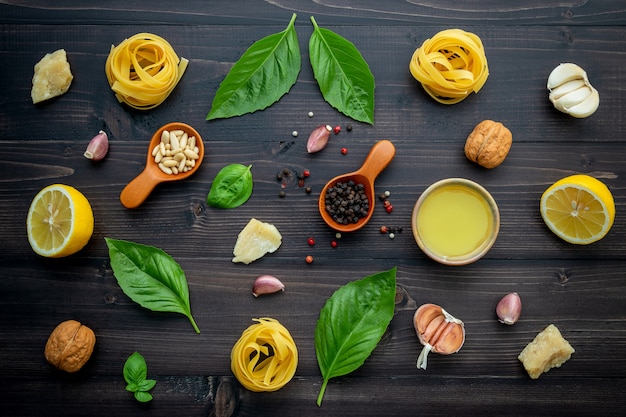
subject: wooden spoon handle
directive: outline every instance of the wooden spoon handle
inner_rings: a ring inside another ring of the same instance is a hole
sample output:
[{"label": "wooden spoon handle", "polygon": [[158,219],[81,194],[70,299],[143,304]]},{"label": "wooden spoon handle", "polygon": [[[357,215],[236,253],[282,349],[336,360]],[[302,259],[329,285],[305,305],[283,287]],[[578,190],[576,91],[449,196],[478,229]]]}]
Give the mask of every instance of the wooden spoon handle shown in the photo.
[{"label": "wooden spoon handle", "polygon": [[375,179],[388,165],[393,159],[395,155],[395,147],[389,140],[381,140],[373,146],[362,166],[357,172],[366,177],[368,177],[373,184]]},{"label": "wooden spoon handle", "polygon": [[152,176],[148,170],[144,170],[130,182],[126,186],[122,191],[120,196],[120,200],[123,206],[127,208],[136,208],[142,204],[159,182],[154,176]]}]

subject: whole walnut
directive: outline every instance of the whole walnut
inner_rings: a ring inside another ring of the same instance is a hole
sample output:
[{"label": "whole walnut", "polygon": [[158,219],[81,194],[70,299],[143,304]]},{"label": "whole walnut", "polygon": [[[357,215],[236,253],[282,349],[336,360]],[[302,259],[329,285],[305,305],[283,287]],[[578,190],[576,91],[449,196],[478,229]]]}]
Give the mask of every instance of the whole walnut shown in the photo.
[{"label": "whole walnut", "polygon": [[467,158],[472,161],[486,168],[494,168],[502,163],[508,154],[512,144],[512,135],[509,129],[505,127],[502,123],[489,120],[484,120],[476,126],[467,139],[464,150]]},{"label": "whole walnut", "polygon": [[61,323],[53,330],[46,344],[44,354],[48,362],[61,370],[68,372],[75,372],[81,369],[85,363],[89,360],[94,348],[96,339],[93,331],[88,327],[75,320],[69,320]]}]

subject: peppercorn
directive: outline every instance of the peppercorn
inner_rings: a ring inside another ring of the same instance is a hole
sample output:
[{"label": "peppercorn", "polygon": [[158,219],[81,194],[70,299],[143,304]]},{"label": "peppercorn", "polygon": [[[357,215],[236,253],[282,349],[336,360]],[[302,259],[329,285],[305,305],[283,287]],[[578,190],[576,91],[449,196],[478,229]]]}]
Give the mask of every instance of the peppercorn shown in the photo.
[{"label": "peppercorn", "polygon": [[390,203],[389,205],[385,207],[385,211],[388,213],[391,213],[393,211],[393,207]]},{"label": "peppercorn", "polygon": [[347,155],[348,151],[347,148],[343,147],[342,149],[341,147],[341,151],[342,155]]},{"label": "peppercorn", "polygon": [[281,190],[279,193],[279,197],[282,198],[284,198],[286,195],[285,191]]},{"label": "peppercorn", "polygon": [[311,246],[315,245],[315,241],[313,237],[309,237],[307,240],[307,243]]},{"label": "peppercorn", "polygon": [[313,256],[309,255],[307,255],[305,259],[306,263],[311,264],[312,264],[314,259],[313,260]]},{"label": "peppercorn", "polygon": [[310,171],[308,169],[304,169],[303,173],[302,174],[304,178],[305,176],[305,178],[310,176]]},{"label": "peppercorn", "polygon": [[395,238],[395,234],[393,233],[389,233],[389,237],[390,239],[394,239]]},{"label": "peppercorn", "polygon": [[383,204],[385,208],[386,208],[391,205],[390,201],[389,200],[385,200]]},{"label": "peppercorn", "polygon": [[299,179],[298,184],[299,187],[303,187],[305,184],[304,179]]},{"label": "peppercorn", "polygon": [[388,231],[388,227],[383,225],[383,226],[380,227],[380,233],[382,234],[386,234]]},{"label": "peppercorn", "polygon": [[336,240],[332,240],[331,242],[331,246],[332,248],[336,248],[338,246],[338,242]]},{"label": "peppercorn", "polygon": [[339,181],[332,186],[328,187],[325,197],[325,208],[334,221],[340,224],[346,224],[357,223],[360,218],[366,217],[369,210],[369,201],[365,192],[365,186],[361,183],[356,183],[352,180],[345,182]]},{"label": "peppercorn", "polygon": [[306,187],[305,191],[306,191],[307,194],[310,194],[312,191],[311,187]]},{"label": "peppercorn", "polygon": [[351,131],[352,130],[352,126],[353,125],[349,124],[346,126],[347,131]]}]

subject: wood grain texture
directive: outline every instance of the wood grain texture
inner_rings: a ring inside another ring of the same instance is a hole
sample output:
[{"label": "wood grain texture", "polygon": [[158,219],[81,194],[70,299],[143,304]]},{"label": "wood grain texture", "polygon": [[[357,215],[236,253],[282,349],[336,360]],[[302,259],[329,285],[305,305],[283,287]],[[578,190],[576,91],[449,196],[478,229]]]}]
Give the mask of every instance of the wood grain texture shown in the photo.
[{"label": "wood grain texture", "polygon": [[[184,415],[189,416],[404,416],[408,415],[621,416],[626,412],[626,216],[626,94],[626,6],[614,1],[407,2],[353,1],[264,1],[109,2],[92,6],[70,1],[5,1],[0,1],[0,317],[0,407],[6,416]],[[398,295],[394,319],[371,357],[354,373],[330,381],[321,409],[314,404],[322,381],[314,352],[314,330],[321,307],[340,285],[397,266]],[[485,258],[466,267],[448,267],[434,263],[420,252],[412,236],[410,214],[418,196],[432,183],[445,177],[465,177],[479,182],[492,193],[500,208],[501,226],[497,241]],[[235,61],[254,41],[285,28],[293,12],[298,14],[296,25],[303,61],[297,83],[285,97],[266,110],[231,119],[204,121],[218,86]],[[103,68],[110,46],[139,31],[158,33],[191,62],[184,78],[164,104],[146,113],[119,105],[107,83]],[[460,104],[445,107],[430,99],[407,71],[411,54],[426,38],[447,27],[461,27],[479,34],[485,46],[491,74],[484,88]],[[352,121],[324,103],[307,60],[311,14],[322,25],[351,40],[366,58],[376,79],[374,127]],[[192,313],[202,333],[196,335],[185,316],[144,310],[123,294],[112,273],[104,236],[158,246],[183,266],[189,284]],[[550,233],[538,213],[541,194],[553,181],[574,173],[586,173],[602,179],[613,193],[618,213],[609,236],[590,246],[571,246]],[[337,249],[329,246],[335,235],[322,221],[316,208],[319,192],[330,177],[358,169],[376,140],[391,139],[397,156],[376,181],[376,191],[390,190],[391,215],[378,206],[368,227],[341,237]],[[65,183],[77,187],[91,201],[95,218],[94,236],[82,251],[63,260],[36,257],[28,243],[24,221],[33,195],[50,183]],[[275,393],[252,393],[242,388],[230,372],[230,350],[253,317],[275,317],[291,332],[301,355],[296,378]],[[141,207],[128,211],[118,201],[123,187],[143,170],[150,137],[161,125],[178,120],[194,126],[205,140],[205,160],[198,172],[184,182],[159,184]],[[430,355],[427,372],[414,367],[421,348],[411,322],[416,307],[435,302],[466,323],[467,341],[459,353],[450,356]],[[597,113],[579,121],[556,111],[547,99],[546,76],[559,62],[575,62],[586,69],[602,100]],[[71,375],[54,370],[43,357],[45,341],[58,322],[73,318],[94,329],[98,341],[92,358],[79,373]],[[516,356],[549,323],[555,323],[576,351],[569,362],[534,381],[527,376]],[[483,119],[501,120],[513,133],[513,147],[504,164],[488,171],[468,161],[462,152],[466,136]],[[65,47],[75,80],[67,94],[37,107],[29,100],[33,66],[45,53]],[[254,190],[249,202],[231,211],[209,207],[205,200],[216,173],[228,163],[252,164]],[[284,238],[280,250],[249,265],[232,264],[232,252],[238,233],[252,216],[277,226]],[[149,376],[157,380],[151,404],[138,404],[126,390],[121,371],[126,357],[138,350],[147,359]],[[498,324],[494,309],[499,298],[515,290],[522,296],[523,316],[513,327]],[[306,138],[320,123],[344,127],[321,153],[306,154]],[[88,142],[102,128],[112,143],[106,159],[97,164],[82,157]],[[277,275],[286,286],[285,293],[253,298],[252,282],[259,274]],[[381,225],[403,228],[392,240],[378,231]],[[312,174],[304,181],[311,193],[298,185],[297,175],[306,169]],[[282,189],[276,174],[290,172]],[[314,264],[305,264],[305,255],[314,255]]]}]

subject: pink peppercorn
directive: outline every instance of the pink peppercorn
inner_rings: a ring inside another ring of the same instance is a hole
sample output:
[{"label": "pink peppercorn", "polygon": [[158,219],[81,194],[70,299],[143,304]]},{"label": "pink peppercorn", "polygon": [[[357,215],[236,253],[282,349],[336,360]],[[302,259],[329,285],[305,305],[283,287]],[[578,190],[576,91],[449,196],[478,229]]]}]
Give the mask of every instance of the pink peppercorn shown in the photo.
[{"label": "pink peppercorn", "polygon": [[306,168],[303,172],[303,176],[305,177],[309,177],[310,175],[310,171],[307,169]]},{"label": "pink peppercorn", "polygon": [[387,213],[391,213],[393,211],[393,207],[390,203],[389,205],[385,207],[385,209]]},{"label": "pink peppercorn", "polygon": [[309,237],[307,241],[308,245],[313,246],[315,245],[315,241],[313,237]]},{"label": "pink peppercorn", "polygon": [[306,263],[310,264],[313,263],[313,256],[309,255],[305,258]]},{"label": "pink peppercorn", "polygon": [[347,148],[343,147],[341,150],[342,155],[346,155],[348,152]]},{"label": "pink peppercorn", "polygon": [[341,127],[339,126],[335,126],[333,129],[334,134],[339,134],[341,131]]},{"label": "pink peppercorn", "polygon": [[338,246],[338,242],[336,240],[332,240],[334,241],[331,241],[331,247],[336,248]]}]

